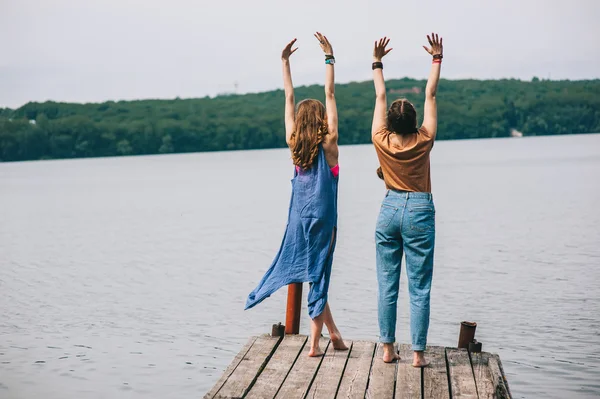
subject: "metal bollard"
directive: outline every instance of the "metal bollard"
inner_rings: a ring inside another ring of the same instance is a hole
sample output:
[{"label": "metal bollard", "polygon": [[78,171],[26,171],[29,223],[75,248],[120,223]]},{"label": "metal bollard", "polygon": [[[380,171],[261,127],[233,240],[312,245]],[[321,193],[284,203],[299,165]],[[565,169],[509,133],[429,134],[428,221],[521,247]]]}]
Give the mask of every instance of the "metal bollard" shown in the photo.
[{"label": "metal bollard", "polygon": [[285,326],[280,323],[276,324],[273,324],[272,327],[272,334],[270,334],[274,337],[283,336],[285,332]]},{"label": "metal bollard", "polygon": [[477,341],[478,340],[473,340],[473,342],[470,342],[468,347],[468,351],[471,353],[480,353],[482,350],[482,343]]}]

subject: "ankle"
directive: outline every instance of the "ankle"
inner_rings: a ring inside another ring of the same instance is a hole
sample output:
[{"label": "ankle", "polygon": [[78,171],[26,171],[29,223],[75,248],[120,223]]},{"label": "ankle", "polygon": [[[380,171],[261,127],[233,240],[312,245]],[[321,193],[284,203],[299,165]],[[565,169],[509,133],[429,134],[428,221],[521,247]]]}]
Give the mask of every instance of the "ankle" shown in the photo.
[{"label": "ankle", "polygon": [[383,343],[384,351],[392,352],[395,351],[394,344],[395,343]]}]

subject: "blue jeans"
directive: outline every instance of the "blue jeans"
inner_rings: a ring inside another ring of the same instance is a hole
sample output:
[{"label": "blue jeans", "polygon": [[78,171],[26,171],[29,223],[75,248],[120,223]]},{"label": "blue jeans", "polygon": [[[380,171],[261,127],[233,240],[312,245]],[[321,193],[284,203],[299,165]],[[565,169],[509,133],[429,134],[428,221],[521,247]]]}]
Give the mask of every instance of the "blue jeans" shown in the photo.
[{"label": "blue jeans", "polygon": [[426,347],[430,313],[430,293],[432,280],[435,237],[435,209],[431,193],[388,191],[381,206],[376,229],[376,253],[378,288],[378,316],[380,332],[380,342],[385,343],[395,342],[398,297],[402,255],[405,254],[410,301],[410,322],[412,342],[412,350],[423,351]]}]

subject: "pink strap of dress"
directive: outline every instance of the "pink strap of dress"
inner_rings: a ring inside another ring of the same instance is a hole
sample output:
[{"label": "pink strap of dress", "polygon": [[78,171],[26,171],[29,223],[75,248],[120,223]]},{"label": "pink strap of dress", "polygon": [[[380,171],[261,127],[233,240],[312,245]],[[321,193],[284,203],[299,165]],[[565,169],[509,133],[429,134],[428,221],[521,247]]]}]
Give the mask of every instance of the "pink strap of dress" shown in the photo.
[{"label": "pink strap of dress", "polygon": [[[339,164],[331,168],[330,169],[334,177],[338,177],[339,175]],[[296,166],[296,171],[299,172],[300,170],[300,168],[297,164]]]}]

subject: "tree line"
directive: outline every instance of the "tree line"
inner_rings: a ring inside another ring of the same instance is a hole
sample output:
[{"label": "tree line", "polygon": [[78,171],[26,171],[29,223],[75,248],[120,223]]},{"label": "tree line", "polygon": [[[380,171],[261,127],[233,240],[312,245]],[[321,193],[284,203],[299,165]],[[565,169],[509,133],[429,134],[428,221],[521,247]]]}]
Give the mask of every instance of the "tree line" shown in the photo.
[{"label": "tree line", "polygon": [[[10,161],[211,151],[274,148],[285,146],[283,119],[284,96],[282,89],[268,92],[240,95],[224,95],[211,98],[126,101],[82,104],[49,102],[40,103],[32,102],[17,109],[0,109],[0,161]],[[600,132],[600,80],[570,81],[550,81],[535,79],[531,81],[511,80],[441,80],[438,89],[438,140],[498,137],[508,137],[512,128],[520,131],[526,136]],[[374,100],[373,84],[369,81],[335,85],[339,116],[339,144],[360,144],[370,142],[370,131]],[[425,80],[404,79],[387,81],[388,101],[403,97],[414,103],[420,116],[423,109]],[[315,98],[324,101],[323,86],[314,85],[296,88],[296,100]]]}]

